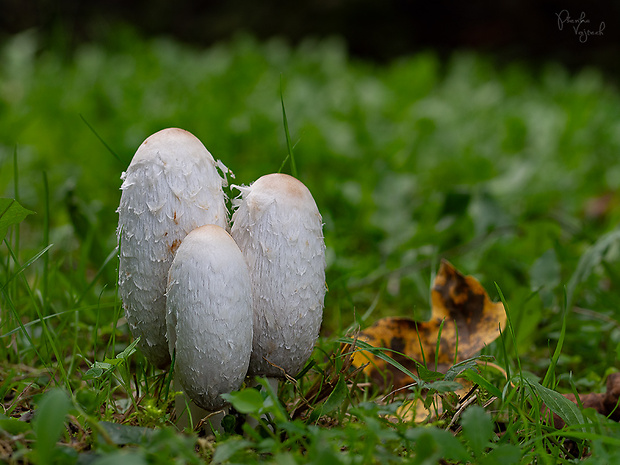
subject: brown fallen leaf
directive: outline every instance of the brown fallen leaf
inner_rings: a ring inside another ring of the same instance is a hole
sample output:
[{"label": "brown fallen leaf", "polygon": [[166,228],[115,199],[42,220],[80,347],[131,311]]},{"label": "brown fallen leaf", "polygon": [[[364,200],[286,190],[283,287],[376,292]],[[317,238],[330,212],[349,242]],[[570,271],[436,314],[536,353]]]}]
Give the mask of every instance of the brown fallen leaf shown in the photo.
[{"label": "brown fallen leaf", "polygon": [[[431,292],[432,314],[430,321],[420,322],[404,317],[391,317],[380,319],[370,327],[359,333],[358,339],[378,348],[389,348],[385,353],[404,366],[414,374],[418,374],[417,365],[412,359],[426,365],[430,369],[434,369],[437,363],[437,371],[445,373],[453,364],[476,356],[483,347],[496,339],[500,334],[499,329],[505,327],[506,315],[502,302],[493,303],[479,282],[471,276],[464,276],[447,261],[443,259]],[[354,354],[353,365],[357,367],[368,364],[364,371],[380,385],[386,388],[392,386],[397,389],[413,382],[411,377],[367,351],[359,350]],[[436,348],[442,321],[443,325],[438,354]]]},{"label": "brown fallen leaf", "polygon": [[[617,405],[620,398],[620,373],[613,373],[608,376],[606,383],[606,393],[593,393],[583,394],[579,396],[582,404],[584,408],[592,408],[602,415],[610,418],[615,421],[620,421],[620,406]],[[553,415],[553,423],[555,428],[560,429],[564,427],[565,423],[555,412]],[[573,393],[563,394],[566,398],[578,405],[577,399]]]}]

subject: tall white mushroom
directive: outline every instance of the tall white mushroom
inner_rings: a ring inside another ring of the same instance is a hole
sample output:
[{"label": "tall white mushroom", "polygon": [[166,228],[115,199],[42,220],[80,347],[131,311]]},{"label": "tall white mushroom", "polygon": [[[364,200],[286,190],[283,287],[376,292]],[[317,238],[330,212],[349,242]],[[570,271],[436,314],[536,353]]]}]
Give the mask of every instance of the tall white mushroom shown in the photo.
[{"label": "tall white mushroom", "polygon": [[176,250],[185,236],[194,229],[205,224],[215,224],[226,228],[228,220],[223,187],[227,182],[218,172],[217,168],[226,169],[220,162],[216,162],[200,140],[187,131],[175,127],[159,131],[147,138],[139,147],[122,179],[118,232],[120,249],[119,278],[119,292],[132,335],[141,338],[139,346],[146,357],[152,364],[162,368],[170,364],[170,359],[166,337],[165,306],[165,294],[168,272]]},{"label": "tall white mushroom", "polygon": [[270,174],[260,178],[248,187],[235,186],[241,191],[241,196],[235,202],[237,208],[233,215],[232,236],[239,246],[248,265],[252,282],[254,330],[253,346],[248,375],[260,375],[268,377],[283,377],[285,373],[295,375],[301,370],[311,354],[320,329],[325,293],[325,247],[322,229],[322,219],[312,195],[305,185],[293,177],[283,174]]},{"label": "tall white mushroom", "polygon": [[182,242],[170,267],[167,291],[166,320],[170,355],[175,351],[175,376],[185,392],[196,405],[206,410],[213,411],[223,407],[226,403],[219,395],[240,388],[247,372],[252,346],[252,303],[250,279],[246,263],[236,243],[223,228],[213,225],[207,225],[190,232]]}]

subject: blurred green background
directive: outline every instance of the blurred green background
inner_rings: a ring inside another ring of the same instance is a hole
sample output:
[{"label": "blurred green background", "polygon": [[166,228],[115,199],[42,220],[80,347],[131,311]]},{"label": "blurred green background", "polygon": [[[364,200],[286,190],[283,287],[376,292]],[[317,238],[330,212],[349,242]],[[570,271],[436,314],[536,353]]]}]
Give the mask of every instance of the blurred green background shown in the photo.
[{"label": "blurred green background", "polygon": [[[312,191],[324,219],[328,261],[324,336],[339,333],[356,321],[364,327],[381,316],[402,315],[425,319],[429,314],[429,288],[441,258],[448,258],[465,274],[475,274],[496,301],[498,282],[513,310],[521,352],[530,356],[530,369],[544,368],[560,329],[564,290],[584,253],[619,223],[620,100],[611,61],[600,58],[600,68],[585,66],[559,45],[556,55],[518,53],[508,60],[490,37],[481,48],[423,41],[375,55],[345,34],[327,33],[290,37],[240,27],[207,39],[174,36],[174,30],[151,30],[107,17],[98,22],[85,14],[84,27],[100,24],[100,29],[81,31],[69,17],[47,26],[4,31],[0,61],[0,193],[37,212],[20,226],[20,255],[26,259],[53,242],[46,264],[36,261],[27,272],[33,284],[42,279],[42,266],[52,267],[54,283],[44,301],[49,314],[75,309],[78,302],[115,300],[116,261],[103,264],[115,248],[120,176],[140,143],[153,132],[172,126],[188,129],[237,175],[233,183],[248,184],[261,175],[278,170],[287,154],[280,97],[280,82],[300,178]],[[612,241],[600,250],[573,286],[577,311],[571,320],[562,368],[602,373],[616,362],[620,337],[616,288],[620,275],[618,244]],[[602,56],[615,48],[612,30],[607,36],[591,38],[592,47],[581,49]],[[543,17],[547,35],[562,41],[575,40],[557,29],[552,8]],[[594,9],[592,19],[613,19]],[[8,319],[3,323],[2,334],[15,326]]]}]

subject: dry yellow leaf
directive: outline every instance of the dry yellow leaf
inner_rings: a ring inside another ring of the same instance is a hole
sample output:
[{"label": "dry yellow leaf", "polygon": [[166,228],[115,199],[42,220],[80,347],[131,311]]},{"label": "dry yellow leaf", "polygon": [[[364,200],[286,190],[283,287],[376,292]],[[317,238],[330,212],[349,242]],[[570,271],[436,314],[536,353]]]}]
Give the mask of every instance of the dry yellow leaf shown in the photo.
[{"label": "dry yellow leaf", "polygon": [[[492,342],[498,337],[506,322],[506,315],[502,302],[492,302],[479,282],[471,276],[464,276],[447,261],[442,260],[440,269],[435,279],[431,293],[432,311],[431,320],[424,322],[418,322],[408,318],[390,317],[379,320],[370,327],[359,333],[358,339],[378,348],[390,349],[385,353],[417,375],[417,366],[413,360],[425,364],[430,369],[444,372],[455,363],[476,356],[484,346]],[[413,382],[411,378],[390,364],[366,351],[359,350],[354,354],[353,365],[358,367],[368,363],[365,372],[383,386],[403,387]],[[438,354],[437,342],[443,321]]]}]

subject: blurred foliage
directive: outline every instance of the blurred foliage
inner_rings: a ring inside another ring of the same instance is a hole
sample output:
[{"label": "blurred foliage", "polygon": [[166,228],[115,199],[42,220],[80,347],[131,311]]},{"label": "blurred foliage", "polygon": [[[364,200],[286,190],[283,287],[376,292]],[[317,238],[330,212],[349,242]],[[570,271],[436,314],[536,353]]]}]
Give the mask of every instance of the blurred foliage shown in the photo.
[{"label": "blurred foliage", "polygon": [[[43,231],[49,231],[49,267],[69,271],[73,293],[91,293],[90,303],[114,291],[115,276],[114,260],[104,269],[95,287],[89,281],[114,249],[121,173],[142,141],[153,132],[172,125],[191,131],[237,175],[232,183],[247,184],[264,174],[278,170],[287,153],[280,98],[280,79],[300,179],[310,188],[323,215],[328,248],[327,297],[323,334],[340,332],[355,320],[364,326],[384,315],[429,317],[429,286],[441,258],[449,258],[462,271],[476,276],[487,290],[497,281],[512,308],[519,352],[531,354],[532,371],[548,364],[548,341],[559,337],[563,291],[584,252],[604,233],[613,229],[620,218],[620,164],[620,97],[595,69],[572,75],[553,63],[536,72],[515,64],[500,69],[482,57],[460,52],[444,62],[431,53],[410,56],[380,67],[350,59],[339,40],[305,41],[294,49],[277,40],[260,43],[246,36],[205,49],[190,48],[165,38],[144,40],[128,29],[121,29],[106,44],[80,46],[70,59],[39,48],[36,35],[25,33],[12,37],[0,51],[0,196],[17,198],[25,208],[38,212],[21,225],[21,254],[32,256],[46,245]],[[570,319],[561,368],[598,370],[591,383],[601,383],[604,370],[616,363],[620,333],[617,321],[620,298],[613,290],[620,282],[620,249],[615,241],[603,249],[580,284],[573,303],[581,310]],[[68,287],[50,288],[50,298],[62,312]],[[88,126],[89,124],[117,156],[110,153]],[[35,278],[41,264],[31,266]]]}]

